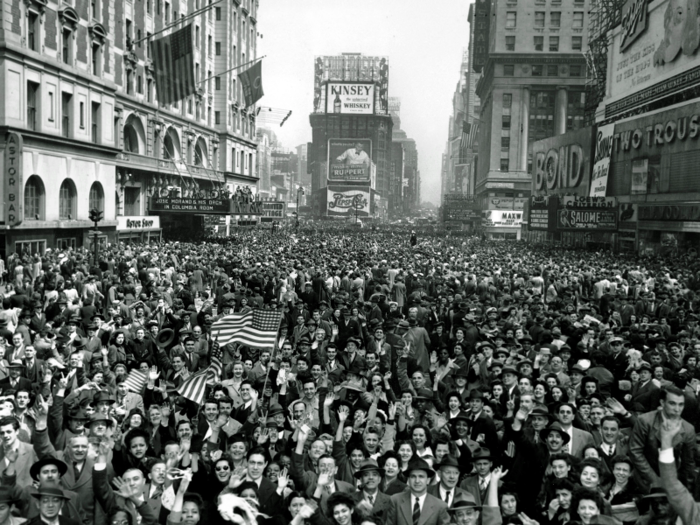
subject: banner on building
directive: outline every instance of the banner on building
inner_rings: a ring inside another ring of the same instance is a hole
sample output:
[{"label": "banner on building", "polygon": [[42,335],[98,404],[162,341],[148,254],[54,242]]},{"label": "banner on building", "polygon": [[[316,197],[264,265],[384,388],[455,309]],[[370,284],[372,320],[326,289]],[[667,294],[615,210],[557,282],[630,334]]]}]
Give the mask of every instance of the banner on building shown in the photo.
[{"label": "banner on building", "polygon": [[477,73],[481,72],[488,59],[489,37],[491,18],[491,0],[475,0],[473,13],[474,35],[472,66],[472,70]]},{"label": "banner on building", "polygon": [[326,86],[327,93],[326,98],[326,113],[341,114],[370,115],[374,113],[375,83],[337,82],[329,82]]},{"label": "banner on building", "polygon": [[614,208],[617,203],[616,197],[598,197],[576,196],[567,195],[560,197],[560,207],[570,209],[577,208]]},{"label": "banner on building", "polygon": [[23,193],[24,189],[23,172],[23,138],[19,133],[9,132],[7,136],[4,155],[4,220],[7,227],[17,226],[22,223],[24,216],[24,198]]},{"label": "banner on building", "polygon": [[632,170],[630,190],[631,194],[646,194],[647,192],[649,162],[649,158],[644,158],[640,159],[634,159],[632,162]]},{"label": "banner on building", "polygon": [[370,181],[372,169],[372,141],[369,139],[329,139],[328,144],[328,180],[334,182],[341,182],[360,181],[365,182]]},{"label": "banner on building", "polygon": [[155,84],[159,105],[170,105],[195,93],[198,87],[195,81],[192,24],[186,26],[165,37],[150,41],[150,54],[152,58],[155,75]]},{"label": "banner on building", "polygon": [[483,213],[482,226],[485,227],[495,227],[518,228],[522,225],[523,211],[510,211],[486,210],[481,213]]},{"label": "banner on building", "polygon": [[348,186],[333,187],[329,186],[327,189],[327,213],[329,216],[366,217],[370,215],[371,191],[369,187],[359,187],[355,188]]},{"label": "banner on building", "polygon": [[613,146],[613,137],[615,130],[615,123],[598,127],[596,134],[594,162],[591,178],[591,186],[589,195],[592,197],[605,197],[607,193],[607,189],[610,165]]},{"label": "banner on building", "polygon": [[243,91],[246,108],[252,105],[265,95],[262,86],[262,71],[261,73],[262,60],[260,60],[244,72],[240,73],[239,77]]}]

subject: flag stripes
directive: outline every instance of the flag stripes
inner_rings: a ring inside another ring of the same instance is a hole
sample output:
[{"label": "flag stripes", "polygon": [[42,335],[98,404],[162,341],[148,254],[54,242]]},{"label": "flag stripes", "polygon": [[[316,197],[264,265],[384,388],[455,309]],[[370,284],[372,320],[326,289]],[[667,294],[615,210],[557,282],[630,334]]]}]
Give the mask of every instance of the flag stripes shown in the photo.
[{"label": "flag stripes", "polygon": [[192,24],[188,25],[177,31],[164,37],[150,42],[150,48],[154,66],[156,87],[159,104],[168,105],[183,99],[196,92],[196,87],[194,75],[194,56],[193,47]]},{"label": "flag stripes", "polygon": [[129,373],[125,381],[125,383],[130,391],[140,394],[147,382],[148,378],[148,374],[137,369],[132,369]]},{"label": "flag stripes", "polygon": [[275,341],[281,320],[281,313],[277,311],[265,310],[254,310],[244,313],[237,313],[223,317],[212,325],[211,332],[221,346],[235,342],[258,348],[270,348],[274,346]]}]

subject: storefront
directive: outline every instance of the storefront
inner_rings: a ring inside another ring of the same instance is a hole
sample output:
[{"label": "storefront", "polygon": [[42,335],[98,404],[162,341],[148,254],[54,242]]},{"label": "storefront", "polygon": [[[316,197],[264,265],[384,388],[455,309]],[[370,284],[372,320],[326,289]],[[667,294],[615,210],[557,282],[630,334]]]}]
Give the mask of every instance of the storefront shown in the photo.
[{"label": "storefront", "polygon": [[118,241],[124,243],[148,243],[152,241],[159,242],[162,238],[162,231],[160,223],[160,216],[121,216],[117,217],[118,225],[117,223]]},{"label": "storefront", "polygon": [[521,240],[521,228],[523,216],[523,211],[514,211],[486,210],[482,212],[482,227],[486,233],[487,237],[494,240]]}]

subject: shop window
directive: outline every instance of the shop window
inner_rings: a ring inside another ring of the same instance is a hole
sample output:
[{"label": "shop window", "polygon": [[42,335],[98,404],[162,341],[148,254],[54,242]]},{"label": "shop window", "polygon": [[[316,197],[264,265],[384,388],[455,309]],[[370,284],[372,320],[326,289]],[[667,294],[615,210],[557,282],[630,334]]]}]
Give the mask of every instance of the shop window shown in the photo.
[{"label": "shop window", "polygon": [[75,238],[58,238],[56,246],[57,250],[76,249],[77,239]]},{"label": "shop window", "polygon": [[24,254],[31,255],[43,255],[46,250],[46,240],[34,240],[30,241],[15,241],[15,249],[16,253],[24,255]]}]

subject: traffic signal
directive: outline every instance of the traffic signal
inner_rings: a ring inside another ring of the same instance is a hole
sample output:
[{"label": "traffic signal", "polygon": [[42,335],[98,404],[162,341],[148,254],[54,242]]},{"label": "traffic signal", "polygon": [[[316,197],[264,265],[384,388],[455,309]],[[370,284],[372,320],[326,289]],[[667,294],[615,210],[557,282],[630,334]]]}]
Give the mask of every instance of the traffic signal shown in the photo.
[{"label": "traffic signal", "polygon": [[89,211],[89,217],[91,221],[96,223],[101,221],[103,218],[103,212],[100,210],[94,208]]}]

